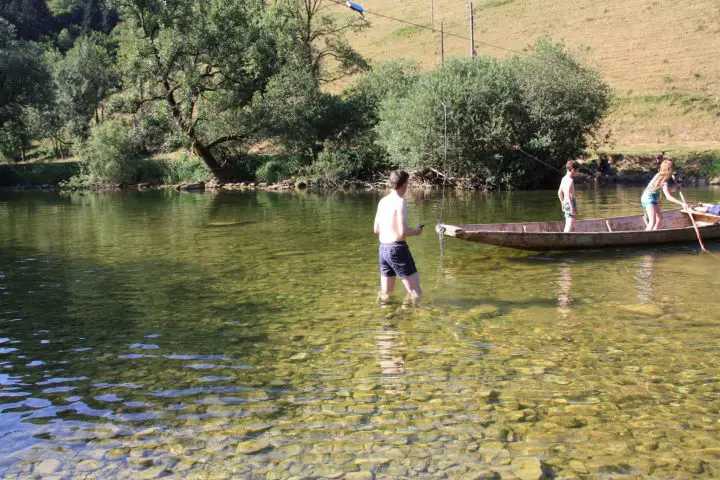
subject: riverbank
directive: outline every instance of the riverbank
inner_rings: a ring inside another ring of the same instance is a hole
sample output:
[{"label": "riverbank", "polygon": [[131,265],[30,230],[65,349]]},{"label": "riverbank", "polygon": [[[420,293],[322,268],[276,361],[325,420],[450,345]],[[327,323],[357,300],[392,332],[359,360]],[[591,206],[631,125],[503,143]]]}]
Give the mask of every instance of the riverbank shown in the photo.
[{"label": "riverbank", "polygon": [[[80,184],[71,180],[81,172],[80,162],[7,164],[0,166],[0,188],[19,190],[45,190],[66,189],[70,190],[157,189],[172,189],[181,191],[224,190],[260,190],[279,191],[311,189],[320,190],[370,190],[384,188],[383,174],[378,173],[376,181],[351,180],[330,183],[317,179],[287,179],[276,182],[265,182],[250,180],[221,183],[215,178],[204,181],[187,181],[174,183],[144,182],[136,184]],[[655,173],[657,164],[654,155],[610,153],[588,158],[581,162],[581,172],[578,178],[578,183],[638,186],[646,184]],[[720,185],[720,152],[708,151],[704,152],[679,152],[672,157],[676,164],[678,180],[684,185],[691,186]],[[444,187],[465,190],[485,189],[483,182],[465,178],[444,178],[443,173],[430,169],[411,171],[411,184],[418,188],[435,188]],[[604,174],[592,168],[593,162],[600,165],[602,158],[606,158],[610,169]]]}]

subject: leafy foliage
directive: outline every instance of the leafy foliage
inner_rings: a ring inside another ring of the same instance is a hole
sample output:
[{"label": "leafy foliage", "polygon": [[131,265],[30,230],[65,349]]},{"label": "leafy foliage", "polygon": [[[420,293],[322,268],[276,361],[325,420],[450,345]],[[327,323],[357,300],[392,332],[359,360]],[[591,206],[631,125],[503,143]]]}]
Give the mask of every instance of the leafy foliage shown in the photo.
[{"label": "leafy foliage", "polygon": [[[204,162],[199,157],[185,153],[176,159],[169,159],[158,163],[158,167],[161,173],[159,181],[166,184],[173,184],[206,181],[210,178],[211,174]],[[150,181],[158,181],[147,177],[143,180]]]},{"label": "leafy foliage", "polygon": [[261,165],[256,172],[256,179],[263,182],[273,183],[288,178],[289,174],[285,163],[281,162],[276,159],[270,159]]},{"label": "leafy foliage", "polygon": [[34,106],[41,106],[47,104],[51,99],[50,76],[41,59],[42,51],[34,44],[15,38],[15,28],[0,17],[0,151],[3,155],[16,159],[24,156],[24,151],[28,144],[30,135],[24,116],[27,108]]},{"label": "leafy foliage", "polygon": [[139,177],[141,157],[138,149],[131,139],[130,130],[127,125],[119,121],[109,120],[93,127],[89,139],[82,144],[79,152],[91,180],[98,183],[118,183],[131,184],[136,182]]},{"label": "leafy foliage", "polygon": [[102,115],[101,110],[104,100],[119,87],[119,79],[114,64],[114,60],[103,43],[103,38],[97,34],[91,37],[79,37],[73,46],[64,57],[59,58],[54,64],[53,75],[56,92],[56,103],[55,110],[71,134],[82,138],[86,137],[89,129],[89,120],[94,117],[96,124],[100,122]]},{"label": "leafy foliage", "polygon": [[405,60],[397,60],[380,65],[361,77],[355,85],[347,91],[343,97],[334,99],[342,105],[333,109],[336,114],[333,120],[335,131],[327,135],[316,161],[308,168],[304,169],[304,174],[317,178],[326,183],[332,184],[354,179],[371,180],[376,173],[387,170],[395,165],[389,161],[387,151],[377,143],[377,136],[375,129],[379,121],[379,110],[383,101],[402,98],[419,77],[419,65]]},{"label": "leafy foliage", "polygon": [[0,17],[2,17],[15,27],[19,38],[27,40],[39,40],[45,35],[53,30],[54,25],[54,21],[45,0],[3,0],[0,4]]},{"label": "leafy foliage", "polygon": [[31,185],[55,185],[68,180],[79,173],[81,166],[76,162],[49,164],[45,163],[35,164],[14,164],[6,165],[0,164],[0,186]]},{"label": "leafy foliage", "polygon": [[308,67],[314,79],[319,83],[327,83],[369,70],[369,64],[347,41],[344,36],[346,32],[359,32],[368,27],[369,23],[363,18],[354,14],[344,16],[342,21],[327,13],[328,0],[281,0],[278,4],[279,20],[278,29],[284,31],[290,40],[283,45],[300,57],[304,66]]},{"label": "leafy foliage", "polygon": [[191,140],[193,149],[217,175],[221,172],[221,166],[212,154],[213,147],[228,141],[246,141],[255,126],[247,121],[248,116],[246,110],[256,92],[264,90],[270,76],[278,69],[274,33],[265,27],[268,20],[263,2],[227,2],[220,0],[197,2],[189,0],[115,0],[125,21],[119,28],[119,59],[124,78],[137,107],[148,102],[165,102],[178,127]]},{"label": "leafy foliage", "polygon": [[[535,46],[532,57],[501,60],[483,58],[447,62],[444,66],[421,77],[404,97],[390,96],[382,102],[377,130],[380,144],[386,148],[392,161],[405,168],[434,167],[456,176],[475,178],[491,187],[503,185],[529,186],[540,184],[557,175],[554,171],[518,151],[518,146],[546,164],[559,167],[569,159],[579,155],[586,146],[586,137],[601,121],[609,105],[610,91],[594,72],[584,68],[560,46],[541,39]],[[445,133],[447,129],[447,158],[445,162]]]}]

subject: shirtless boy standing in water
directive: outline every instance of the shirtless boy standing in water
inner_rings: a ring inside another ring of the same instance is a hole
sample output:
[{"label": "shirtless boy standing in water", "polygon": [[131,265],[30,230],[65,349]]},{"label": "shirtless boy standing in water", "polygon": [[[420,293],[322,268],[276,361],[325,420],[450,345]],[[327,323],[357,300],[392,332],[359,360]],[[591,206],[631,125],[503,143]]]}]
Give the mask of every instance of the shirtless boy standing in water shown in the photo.
[{"label": "shirtless boy standing in water", "polygon": [[390,173],[389,183],[392,191],[380,201],[374,223],[374,233],[379,236],[380,243],[379,252],[379,259],[381,279],[381,288],[380,297],[383,301],[389,299],[389,293],[393,291],[396,276],[400,277],[407,291],[414,300],[419,296],[421,292],[418,273],[416,267],[405,238],[409,236],[417,236],[423,232],[423,224],[411,229],[407,224],[406,217],[407,201],[403,198],[407,190],[409,175],[404,171],[394,171]]},{"label": "shirtless boy standing in water", "polygon": [[558,192],[558,196],[561,202],[562,210],[564,214],[566,221],[564,232],[571,232],[574,227],[576,213],[576,201],[573,176],[579,171],[579,165],[577,161],[569,160],[566,165],[567,173],[562,180]]}]

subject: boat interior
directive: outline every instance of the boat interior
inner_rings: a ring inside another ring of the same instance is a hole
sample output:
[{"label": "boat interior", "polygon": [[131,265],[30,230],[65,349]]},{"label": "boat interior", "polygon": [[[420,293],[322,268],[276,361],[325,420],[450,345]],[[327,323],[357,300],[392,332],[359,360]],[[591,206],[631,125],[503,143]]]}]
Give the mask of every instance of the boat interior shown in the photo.
[{"label": "boat interior", "polygon": [[[576,221],[573,233],[598,233],[643,231],[646,227],[644,218],[641,214],[632,216],[602,219],[582,220]],[[467,232],[478,231],[528,233],[554,233],[563,232],[565,221],[551,221],[549,222],[537,222],[494,224],[475,224],[459,225],[457,226]],[[692,223],[689,216],[680,210],[663,211],[663,221],[661,230],[691,227]],[[711,215],[697,214],[695,218],[698,227],[715,224],[720,218]]]}]

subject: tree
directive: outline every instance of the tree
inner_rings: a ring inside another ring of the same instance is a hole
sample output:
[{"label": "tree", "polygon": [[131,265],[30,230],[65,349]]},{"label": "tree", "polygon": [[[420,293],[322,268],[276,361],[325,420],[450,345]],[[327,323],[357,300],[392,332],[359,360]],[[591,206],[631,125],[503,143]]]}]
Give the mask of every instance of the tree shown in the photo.
[{"label": "tree", "polygon": [[3,17],[15,26],[18,38],[26,40],[40,40],[44,37],[52,33],[55,25],[52,15],[48,9],[46,0],[3,0],[0,4],[0,17]]},{"label": "tree", "polygon": [[87,36],[94,32],[101,32],[107,34],[113,29],[117,22],[117,12],[113,9],[108,0],[47,0],[48,8],[55,17],[56,27],[58,31],[64,30],[67,32],[72,29],[73,35],[83,35]]},{"label": "tree", "polygon": [[312,161],[322,149],[324,140],[345,130],[353,123],[355,116],[351,105],[339,97],[322,92],[311,70],[300,64],[286,67],[269,81],[266,91],[255,97],[252,107],[255,124],[261,127],[262,136],[276,138],[285,148],[287,152],[302,157],[308,162]]},{"label": "tree", "polygon": [[[404,97],[391,97],[382,103],[377,130],[380,144],[387,149],[393,162],[407,168],[433,167],[447,169],[447,173],[482,180],[489,188],[504,182],[507,186],[542,184],[557,172],[517,152],[518,145],[547,164],[559,167],[570,158],[580,155],[586,146],[587,134],[598,126],[608,108],[610,91],[595,72],[585,68],[560,46],[541,40],[536,46],[531,57],[513,58],[504,61],[487,58],[446,62],[442,67],[421,77]],[[447,164],[444,159],[446,126],[447,130]],[[445,125],[443,103],[447,108],[447,125]]]},{"label": "tree", "polygon": [[447,132],[448,138],[447,173],[462,176],[473,176],[481,166],[488,171],[500,163],[498,156],[507,152],[511,146],[519,141],[517,127],[524,124],[520,93],[508,69],[503,67],[500,61],[487,58],[478,58],[474,60],[459,60],[447,62],[440,68],[421,77],[405,97],[391,97],[382,103],[378,128],[379,140],[395,162],[406,168],[418,168],[425,167],[444,168],[445,126],[443,102],[447,107]]},{"label": "tree", "polygon": [[347,90],[341,98],[333,97],[342,107],[335,110],[342,113],[342,117],[335,120],[335,128],[331,135],[326,135],[322,148],[310,170],[310,174],[330,183],[336,183],[352,179],[372,180],[373,175],[392,166],[386,149],[377,143],[378,136],[375,128],[379,121],[380,107],[384,101],[401,98],[409,92],[419,76],[419,64],[405,60],[394,60],[375,67],[359,79],[357,83]]},{"label": "tree", "polygon": [[24,158],[25,150],[29,143],[29,135],[24,116],[26,109],[47,104],[51,99],[50,76],[42,60],[42,52],[39,47],[31,43],[15,39],[15,29],[4,19],[0,18],[0,135],[2,139],[4,154],[16,159]]},{"label": "tree", "polygon": [[554,43],[548,39],[540,38],[531,51],[533,58],[526,59],[512,58],[507,63],[517,81],[521,94],[523,105],[528,114],[527,136],[524,144],[527,148],[564,164],[566,160],[579,156],[588,145],[589,134],[599,127],[609,107],[612,92],[609,86],[604,83],[597,72],[585,67],[581,62],[566,51],[562,43]]},{"label": "tree", "polygon": [[279,4],[283,19],[282,30],[289,32],[295,47],[318,83],[327,83],[368,70],[370,66],[364,58],[350,46],[344,36],[346,32],[358,32],[369,26],[368,21],[356,14],[348,14],[343,22],[338,22],[336,16],[331,16],[328,12],[328,8],[335,5],[327,0],[281,0]]},{"label": "tree", "polygon": [[228,142],[248,142],[255,128],[248,120],[248,108],[255,94],[263,91],[269,79],[280,67],[276,45],[276,33],[269,28],[267,9],[261,1],[229,2],[222,0],[195,1],[191,0],[115,0],[123,22],[118,28],[120,62],[124,78],[136,109],[149,102],[165,102],[177,125],[189,139],[193,150],[220,180],[228,180],[230,173],[213,153],[214,148]]},{"label": "tree", "polygon": [[99,33],[89,37],[79,37],[73,46],[64,57],[54,63],[53,74],[56,92],[56,110],[63,121],[72,134],[84,138],[88,135],[88,120],[94,117],[96,125],[103,119],[104,100],[119,87],[119,79],[113,60],[103,43]]},{"label": "tree", "polygon": [[133,183],[137,181],[140,169],[141,160],[137,146],[131,141],[129,128],[123,122],[116,120],[109,120],[93,127],[90,136],[81,149],[81,156],[90,178],[92,182],[101,183],[107,182],[118,183]]}]

